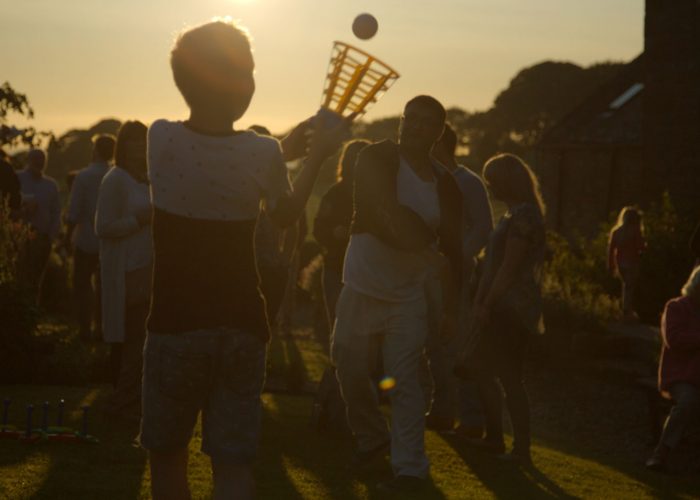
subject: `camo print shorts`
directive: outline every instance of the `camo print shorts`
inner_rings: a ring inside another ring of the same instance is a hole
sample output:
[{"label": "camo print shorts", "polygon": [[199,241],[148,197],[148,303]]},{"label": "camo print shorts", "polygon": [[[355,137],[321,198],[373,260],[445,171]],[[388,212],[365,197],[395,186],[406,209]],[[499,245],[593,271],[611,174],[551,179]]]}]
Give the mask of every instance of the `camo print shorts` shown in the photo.
[{"label": "camo print shorts", "polygon": [[253,461],[256,455],[261,421],[261,393],[264,382],[266,350],[266,343],[255,335],[231,329],[213,329],[174,335],[148,334],[144,350],[143,389],[143,412],[139,440],[145,449],[157,452],[173,451],[188,447],[200,410],[202,414],[202,451],[214,459],[225,463],[247,464]]}]

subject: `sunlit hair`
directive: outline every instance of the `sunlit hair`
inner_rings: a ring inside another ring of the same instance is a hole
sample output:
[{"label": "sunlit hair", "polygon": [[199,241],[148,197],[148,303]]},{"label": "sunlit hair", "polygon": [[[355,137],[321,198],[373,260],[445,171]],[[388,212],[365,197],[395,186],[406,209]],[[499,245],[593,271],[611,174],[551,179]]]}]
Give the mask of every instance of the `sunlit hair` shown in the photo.
[{"label": "sunlit hair", "polygon": [[616,224],[611,231],[614,231],[621,229],[626,233],[631,233],[638,230],[643,235],[644,229],[642,218],[642,212],[636,207],[629,206],[625,207],[619,212]]},{"label": "sunlit hair", "polygon": [[407,102],[404,109],[408,108],[410,106],[414,105],[426,107],[426,108],[431,110],[439,120],[441,124],[444,123],[446,119],[446,111],[443,105],[435,98],[431,96],[425,95],[420,95],[413,98]]},{"label": "sunlit hair", "polygon": [[115,148],[115,164],[120,167],[127,169],[127,157],[128,153],[127,148],[127,143],[134,141],[146,141],[147,133],[147,128],[141,121],[125,121],[119,129],[117,136]]},{"label": "sunlit hair", "polygon": [[530,167],[519,157],[512,154],[505,153],[494,156],[486,162],[483,171],[483,177],[492,190],[505,200],[517,203],[531,203],[537,206],[544,216],[545,206],[540,190],[538,179]]},{"label": "sunlit hair", "polygon": [[700,266],[697,266],[692,272],[688,280],[682,288],[681,293],[683,296],[692,297],[696,298],[700,296]]},{"label": "sunlit hair", "polygon": [[227,18],[213,21],[185,31],[179,35],[171,52],[170,62],[175,83],[187,103],[191,106],[207,96],[210,91],[226,84],[221,80],[227,76],[235,75],[239,68],[247,67],[251,52],[250,38],[246,30]]},{"label": "sunlit hair", "polygon": [[111,161],[114,155],[115,143],[116,141],[114,135],[110,134],[97,134],[92,137],[93,149],[97,154],[98,157],[104,161]]},{"label": "sunlit hair", "polygon": [[337,168],[337,182],[348,182],[352,183],[354,179],[354,172],[356,163],[360,152],[372,142],[365,140],[355,140],[345,143],[340,156]]},{"label": "sunlit hair", "polygon": [[454,157],[456,153],[457,143],[458,142],[456,133],[450,124],[446,123],[442,135],[436,143],[436,147],[440,147],[444,149],[451,157]]}]

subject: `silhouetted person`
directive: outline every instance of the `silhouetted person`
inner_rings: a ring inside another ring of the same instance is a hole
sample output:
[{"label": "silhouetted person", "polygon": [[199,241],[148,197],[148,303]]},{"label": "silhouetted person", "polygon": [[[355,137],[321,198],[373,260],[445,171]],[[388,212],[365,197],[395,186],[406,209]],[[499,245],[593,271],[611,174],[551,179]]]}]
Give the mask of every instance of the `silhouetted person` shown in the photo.
[{"label": "silhouetted person", "polygon": [[356,140],[346,144],[341,154],[337,170],[337,181],[322,197],[317,214],[314,221],[313,233],[316,240],[321,246],[323,250],[323,292],[325,308],[331,331],[335,320],[335,308],[342,286],[342,276],[344,259],[350,236],[350,228],[353,211],[353,189],[355,165],[360,151],[371,143],[363,140]]},{"label": "silhouetted person", "polygon": [[[456,431],[459,435],[467,437],[481,437],[483,433],[483,418],[475,382],[471,380],[460,381],[454,374],[458,353],[464,349],[471,314],[472,290],[469,285],[472,281],[477,257],[484,247],[493,228],[490,202],[483,183],[479,177],[467,168],[457,163],[455,156],[457,141],[456,133],[448,124],[439,140],[433,149],[433,156],[453,174],[463,196],[462,269],[462,287],[459,306],[459,320],[457,334],[447,345],[440,341],[437,322],[435,322],[426,349],[433,381],[432,407],[426,418],[426,427],[438,430],[451,430],[454,426],[455,416],[459,418],[460,424]],[[435,297],[439,305],[439,288],[433,284],[428,289],[429,297]]]},{"label": "silhouetted person", "polygon": [[622,283],[622,305],[623,319],[627,321],[634,321],[638,319],[634,306],[636,289],[639,278],[641,255],[646,246],[643,234],[642,212],[633,207],[625,207],[620,211],[617,223],[610,233],[608,247],[608,270],[619,277]]},{"label": "silhouetted person", "polygon": [[[74,176],[70,190],[70,200],[66,217],[67,227],[67,236],[70,240],[73,251],[73,286],[78,312],[80,337],[85,340],[93,338],[92,323],[94,318],[97,332],[95,337],[99,337],[100,322],[99,241],[94,229],[97,200],[102,179],[109,169],[114,153],[115,141],[113,136],[105,134],[93,138],[92,162]],[[95,282],[93,289],[93,278]]]},{"label": "silhouetted person", "polygon": [[514,439],[512,453],[500,456],[504,459],[530,463],[530,408],[523,380],[523,366],[530,335],[543,332],[540,287],[540,274],[545,248],[544,208],[537,179],[529,167],[515,155],[503,154],[494,157],[486,163],[483,175],[492,197],[507,204],[507,211],[496,226],[488,242],[483,273],[474,302],[474,317],[480,333],[479,341],[471,358],[477,378],[485,416],[486,434],[484,440],[470,440],[469,443],[501,455],[505,450],[502,423],[502,400],[501,385],[505,393],[507,409],[513,429]]},{"label": "silhouetted person", "polygon": [[[349,425],[356,439],[357,449],[351,464],[359,468],[390,449],[394,479],[377,485],[383,490],[408,491],[421,486],[429,471],[429,462],[424,449],[425,399],[419,375],[428,328],[427,306],[424,290],[427,281],[439,273],[443,275],[446,295],[444,302],[445,334],[454,334],[458,304],[457,291],[461,264],[461,195],[455,180],[446,169],[431,158],[431,149],[443,132],[446,114],[443,106],[431,96],[418,96],[406,104],[401,121],[398,144],[386,141],[368,146],[360,153],[355,170],[354,212],[350,239],[345,259],[342,290],[336,308],[336,319],[331,350],[347,411]],[[380,349],[382,354],[387,387],[391,403],[391,432],[378,406],[377,392],[373,387],[370,366],[376,366],[375,357]]]},{"label": "silhouetted person", "polygon": [[115,165],[104,177],[100,186],[95,219],[95,229],[100,244],[103,334],[105,342],[111,345],[111,367],[116,389],[108,404],[108,411],[116,416],[130,420],[138,420],[141,413],[141,395],[142,355],[145,336],[145,324],[150,300],[153,251],[151,232],[151,222],[152,212],[147,178],[146,149],[146,125],[137,121],[127,121],[120,128],[116,142]]},{"label": "silhouetted person", "polygon": [[22,199],[21,217],[30,226],[32,235],[27,243],[22,259],[21,270],[22,282],[30,288],[36,297],[37,303],[40,302],[43,281],[53,244],[59,234],[61,212],[58,188],[56,181],[43,173],[46,163],[46,156],[44,152],[38,149],[32,149],[28,155],[26,168],[17,173],[21,185]]},{"label": "silhouetted person", "polygon": [[666,304],[661,322],[662,347],[658,379],[659,389],[663,397],[673,400],[673,406],[665,423],[660,440],[652,456],[646,462],[647,467],[654,470],[666,470],[670,452],[677,447],[689,426],[700,419],[700,267],[696,267],[683,288],[680,297],[672,299]]},{"label": "silhouetted person", "polygon": [[[331,130],[317,122],[308,157],[292,188],[279,142],[273,138],[234,129],[234,123],[244,115],[254,93],[254,62],[247,34],[232,23],[218,21],[192,28],[179,36],[170,55],[174,79],[191,112],[186,121],[156,120],[148,131],[148,168],[152,194],[154,261],[152,298],[144,356],[143,407],[140,442],[149,452],[153,496],[156,500],[190,498],[187,480],[188,446],[198,414],[202,413],[202,450],[211,457],[215,498],[252,498],[254,486],[250,465],[256,456],[261,414],[261,393],[264,379],[266,344],[269,334],[264,302],[259,292],[254,249],[254,232],[261,202],[272,221],[281,226],[293,225],[301,214],[324,159],[335,151],[348,130],[347,122]],[[292,150],[305,141],[306,122],[295,129],[285,145]]]}]

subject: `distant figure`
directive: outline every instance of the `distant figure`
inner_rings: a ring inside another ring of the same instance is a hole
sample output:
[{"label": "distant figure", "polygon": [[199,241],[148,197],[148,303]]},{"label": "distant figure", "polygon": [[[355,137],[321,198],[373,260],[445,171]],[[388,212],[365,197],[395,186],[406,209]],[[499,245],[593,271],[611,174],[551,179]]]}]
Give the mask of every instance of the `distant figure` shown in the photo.
[{"label": "distant figure", "polygon": [[[202,450],[211,457],[215,498],[252,499],[254,487],[251,465],[256,456],[261,420],[261,392],[263,387],[269,330],[255,262],[254,233],[261,203],[273,222],[283,227],[297,223],[324,160],[334,152],[349,129],[347,121],[331,129],[321,120],[316,123],[307,159],[292,188],[279,141],[273,138],[235,129],[233,124],[243,116],[254,94],[254,63],[248,34],[231,22],[215,21],[187,30],[178,37],[170,57],[174,81],[191,111],[186,121],[156,120],[148,131],[148,168],[153,206],[154,268],[152,298],[144,352],[143,407],[140,441],[150,454],[152,498],[172,500],[191,498],[187,479],[188,447],[200,410],[202,414]],[[305,144],[309,121],[299,124],[284,146],[294,151],[299,142]]]},{"label": "distant figure", "polygon": [[[461,270],[462,197],[454,177],[430,156],[430,152],[444,130],[446,112],[441,103],[431,96],[414,97],[406,104],[401,121],[398,144],[386,141],[368,146],[360,152],[355,171],[354,211],[343,274],[343,288],[338,299],[331,352],[347,409],[348,423],[356,439],[357,449],[350,463],[355,467],[362,467],[390,450],[394,478],[377,485],[382,490],[404,492],[421,488],[430,471],[424,444],[425,418],[425,399],[419,372],[429,328],[425,285],[435,275],[441,275],[444,288],[442,319],[445,337],[454,336],[457,322],[458,293]],[[372,379],[372,370],[381,351],[386,381],[382,384],[391,399],[391,425],[389,429],[381,411]]]},{"label": "distant figure", "polygon": [[[540,194],[538,181],[531,169],[516,155],[502,154],[489,159],[484,168],[484,178],[493,197],[505,203],[508,208],[491,235],[487,247],[484,268],[474,303],[474,316],[481,335],[472,357],[480,390],[486,422],[486,434],[483,440],[474,440],[469,443],[500,455],[502,459],[529,463],[531,442],[529,401],[523,381],[523,366],[530,335],[542,333],[542,308],[540,290],[540,275],[545,249],[544,205]],[[505,450],[502,422],[502,400],[501,385],[506,396],[506,402],[514,436],[513,448],[510,454],[502,455]]]},{"label": "distant figure", "polygon": [[353,211],[353,189],[355,165],[360,151],[372,143],[364,140],[355,140],[345,144],[339,160],[337,171],[337,181],[322,197],[318,211],[314,221],[313,233],[316,240],[323,248],[323,290],[324,300],[330,331],[335,321],[335,308],[342,286],[342,276],[344,259],[350,236],[350,228]]},{"label": "distant figure", "polygon": [[[95,232],[95,214],[100,185],[104,176],[109,169],[114,154],[115,140],[112,135],[104,134],[93,138],[92,162],[74,176],[70,190],[70,201],[66,218],[67,228],[67,237],[73,250],[73,285],[78,311],[80,337],[85,341],[99,336],[100,325],[99,240]],[[93,337],[92,328],[93,317],[95,320],[96,332]],[[96,282],[93,289],[93,277]]]},{"label": "distant figure", "polygon": [[99,238],[100,250],[102,297],[102,330],[105,342],[111,345],[111,367],[115,390],[109,402],[108,411],[121,418],[138,421],[141,413],[141,390],[142,354],[145,336],[145,325],[150,299],[153,252],[151,232],[151,222],[152,212],[146,174],[146,125],[137,121],[127,121],[120,128],[116,142],[115,157],[115,166],[105,175],[100,187],[95,220],[95,231]]},{"label": "distant figure", "polygon": [[4,150],[0,149],[0,203],[5,204],[9,210],[9,216],[13,218],[19,215],[21,207],[21,185],[17,174],[11,164],[10,159],[6,154]]},{"label": "distant figure", "polygon": [[37,305],[41,302],[42,284],[51,253],[52,246],[60,232],[61,218],[61,210],[58,187],[54,179],[44,175],[43,171],[46,165],[46,155],[42,150],[32,149],[28,155],[26,168],[17,174],[20,181],[22,198],[21,217],[31,227],[32,235],[28,242],[20,265],[22,280],[36,296]]},{"label": "distant figure", "polygon": [[690,424],[700,420],[700,267],[696,267],[683,288],[680,297],[672,299],[666,304],[661,322],[662,347],[658,378],[659,390],[664,397],[672,400],[674,404],[667,419],[659,442],[653,454],[646,462],[646,466],[653,470],[666,470],[670,452],[677,447]]},{"label": "distant figure", "polygon": [[608,268],[610,272],[616,274],[622,281],[622,304],[623,320],[628,321],[638,321],[638,316],[634,309],[635,295],[640,269],[641,254],[646,247],[641,213],[636,207],[625,207],[620,212],[617,223],[610,233],[608,248]]},{"label": "distant figure", "polygon": [[[441,343],[436,321],[428,341],[426,350],[433,382],[432,406],[426,418],[426,427],[438,430],[450,430],[454,427],[455,417],[459,417],[459,427],[455,430],[459,436],[478,438],[483,437],[483,418],[476,385],[473,380],[460,381],[454,374],[457,356],[464,348],[471,311],[472,289],[469,284],[473,282],[476,258],[485,246],[493,227],[491,208],[487,193],[483,183],[477,175],[457,162],[455,156],[457,144],[457,136],[449,123],[433,149],[433,156],[450,171],[457,181],[463,196],[462,267],[462,281],[463,285],[460,297],[458,335],[447,344]],[[432,295],[439,297],[439,289],[433,285]]]}]

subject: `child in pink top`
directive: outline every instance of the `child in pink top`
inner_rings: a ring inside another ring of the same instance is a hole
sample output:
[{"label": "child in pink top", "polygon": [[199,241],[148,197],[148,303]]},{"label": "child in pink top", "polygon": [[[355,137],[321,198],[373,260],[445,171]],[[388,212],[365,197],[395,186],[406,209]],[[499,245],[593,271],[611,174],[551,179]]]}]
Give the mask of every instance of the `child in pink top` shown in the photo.
[{"label": "child in pink top", "polygon": [[622,280],[622,309],[625,320],[638,320],[637,314],[634,310],[634,296],[639,274],[641,255],[646,247],[646,243],[643,233],[643,226],[641,212],[633,207],[625,207],[620,212],[616,226],[610,231],[608,250],[608,269]]}]

